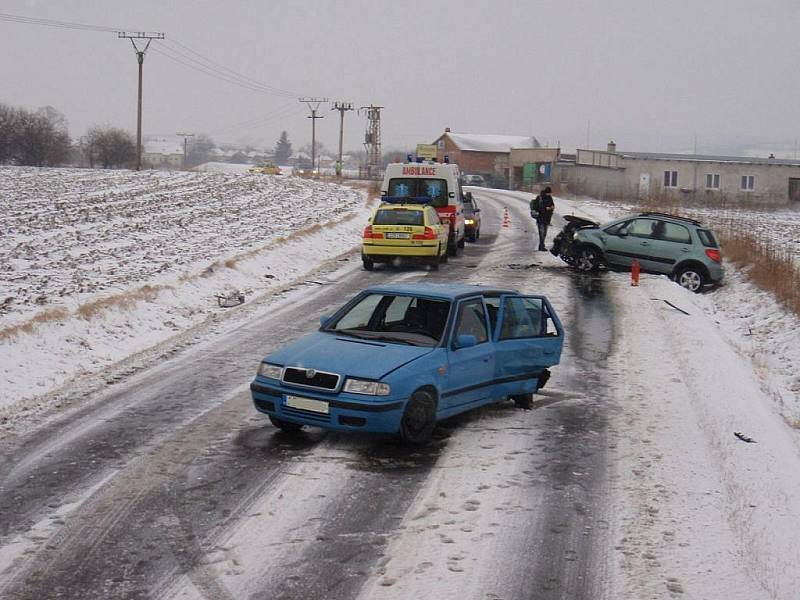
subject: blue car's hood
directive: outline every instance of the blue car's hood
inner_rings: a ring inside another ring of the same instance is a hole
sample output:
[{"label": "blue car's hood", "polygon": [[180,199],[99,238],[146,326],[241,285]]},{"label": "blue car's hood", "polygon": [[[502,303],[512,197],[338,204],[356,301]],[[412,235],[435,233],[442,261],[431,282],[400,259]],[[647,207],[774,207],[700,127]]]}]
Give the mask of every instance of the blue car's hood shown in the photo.
[{"label": "blue car's hood", "polygon": [[294,366],[319,370],[368,379],[379,380],[385,375],[411,361],[432,352],[434,348],[391,343],[376,342],[335,335],[331,333],[315,332],[267,356],[263,361],[285,366]]}]

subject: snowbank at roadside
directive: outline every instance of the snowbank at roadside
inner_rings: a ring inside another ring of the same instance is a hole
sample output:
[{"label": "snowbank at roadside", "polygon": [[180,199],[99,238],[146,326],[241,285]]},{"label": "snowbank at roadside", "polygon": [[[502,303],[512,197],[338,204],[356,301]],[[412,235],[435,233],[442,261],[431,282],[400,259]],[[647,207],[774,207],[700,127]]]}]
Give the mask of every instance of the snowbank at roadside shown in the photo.
[{"label": "snowbank at roadside", "polygon": [[[800,518],[800,393],[800,319],[746,280],[746,274],[728,263],[725,285],[702,294],[691,294],[663,276],[643,275],[639,287],[631,287],[629,273],[605,273],[604,278],[614,303],[619,335],[610,368],[624,376],[616,380],[618,405],[609,413],[619,434],[611,486],[616,544],[613,597],[631,598],[792,598],[800,586],[800,542],[797,535]],[[602,223],[629,212],[589,198],[570,199],[556,198],[557,215],[576,214]],[[751,444],[734,435],[735,431],[756,442]],[[524,201],[530,194],[508,193]]]},{"label": "snowbank at roadside", "polygon": [[[664,277],[644,276],[639,288],[631,288],[624,274],[613,274],[614,295],[621,318],[619,346],[612,366],[627,375],[618,392],[625,434],[620,442],[615,510],[619,534],[617,562],[623,597],[662,597],[682,592],[691,598],[790,598],[800,586],[800,541],[797,536],[800,510],[800,433],[787,425],[764,387],[765,381],[780,389],[780,383],[767,372],[754,372],[749,354],[740,354],[728,335],[738,318],[715,305],[724,303],[724,295],[715,300],[687,292]],[[748,443],[733,434],[737,432],[757,443]]]}]

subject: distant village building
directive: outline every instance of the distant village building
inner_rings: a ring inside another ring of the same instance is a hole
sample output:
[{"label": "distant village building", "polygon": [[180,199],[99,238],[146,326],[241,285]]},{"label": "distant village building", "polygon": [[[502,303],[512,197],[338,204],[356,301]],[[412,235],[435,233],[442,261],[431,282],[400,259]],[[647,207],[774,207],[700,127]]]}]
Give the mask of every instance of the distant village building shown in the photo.
[{"label": "distant village building", "polygon": [[450,161],[459,165],[460,169],[463,173],[478,174],[496,174],[505,178],[509,178],[509,162],[512,149],[533,149],[541,146],[534,136],[520,136],[455,133],[447,127],[444,133],[433,142],[437,148],[437,161],[443,161],[446,154]]},{"label": "distant village building", "polygon": [[573,192],[602,197],[645,197],[662,194],[694,198],[726,198],[734,201],[749,200],[774,204],[800,201],[800,160],[708,155],[618,151],[612,141],[604,151],[579,149],[574,156],[561,155],[558,182]]},{"label": "distant village building", "polygon": [[184,159],[184,150],[182,145],[174,141],[164,138],[148,140],[144,144],[142,156],[142,162],[148,166],[157,167],[163,166],[174,167],[181,167]]}]

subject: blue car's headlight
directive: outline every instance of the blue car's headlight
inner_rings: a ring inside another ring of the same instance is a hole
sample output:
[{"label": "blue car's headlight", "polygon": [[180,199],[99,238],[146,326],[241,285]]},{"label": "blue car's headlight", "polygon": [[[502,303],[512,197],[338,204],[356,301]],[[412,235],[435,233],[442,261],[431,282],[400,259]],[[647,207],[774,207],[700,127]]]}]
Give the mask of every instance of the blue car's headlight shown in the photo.
[{"label": "blue car's headlight", "polygon": [[282,379],[283,367],[277,365],[266,363],[261,363],[258,369],[257,374],[260,376],[280,380]]},{"label": "blue car's headlight", "polygon": [[348,378],[345,383],[344,390],[346,392],[368,395],[379,396],[385,396],[389,395],[391,390],[389,384],[378,382],[358,379]]}]

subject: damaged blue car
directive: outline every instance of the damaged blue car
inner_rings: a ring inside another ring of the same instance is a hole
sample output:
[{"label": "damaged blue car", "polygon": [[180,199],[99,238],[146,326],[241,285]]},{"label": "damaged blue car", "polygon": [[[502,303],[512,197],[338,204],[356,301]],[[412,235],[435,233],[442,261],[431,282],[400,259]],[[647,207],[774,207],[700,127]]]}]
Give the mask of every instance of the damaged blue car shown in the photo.
[{"label": "damaged blue car", "polygon": [[543,296],[481,286],[422,283],[374,287],[364,290],[333,315],[322,317],[319,330],[265,357],[250,387],[255,408],[266,415],[277,428],[294,432],[306,425],[341,431],[359,431],[396,434],[410,444],[427,442],[438,421],[477,407],[509,399],[521,408],[532,408],[533,394],[549,380],[549,368],[559,363],[564,339],[563,327],[550,302]]}]

